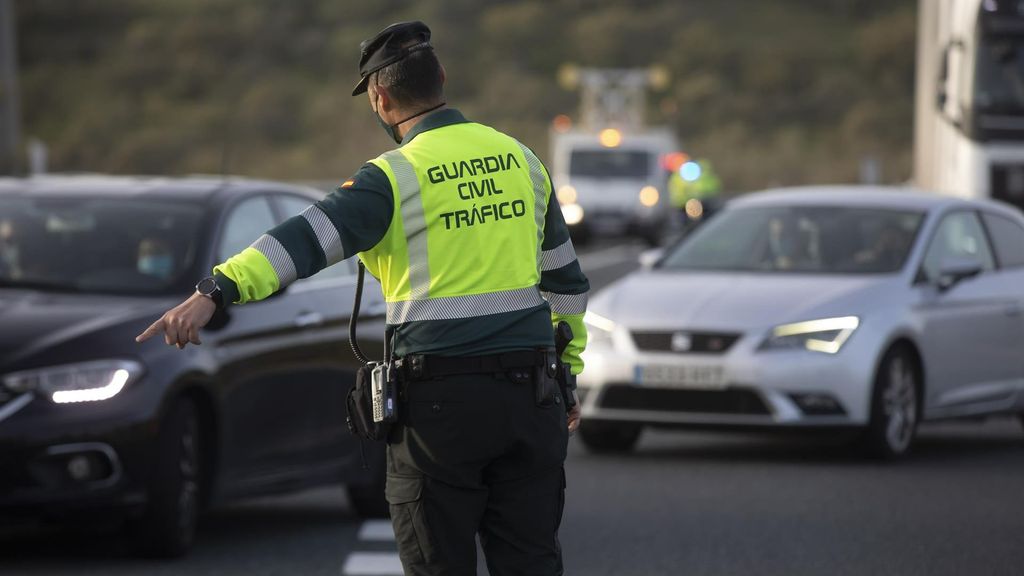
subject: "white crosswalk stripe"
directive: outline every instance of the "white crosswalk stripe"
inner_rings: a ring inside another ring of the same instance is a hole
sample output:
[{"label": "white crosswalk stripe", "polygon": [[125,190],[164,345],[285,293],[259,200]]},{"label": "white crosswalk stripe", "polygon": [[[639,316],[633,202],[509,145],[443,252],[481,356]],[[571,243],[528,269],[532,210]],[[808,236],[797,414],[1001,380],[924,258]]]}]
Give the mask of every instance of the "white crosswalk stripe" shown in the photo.
[{"label": "white crosswalk stripe", "polygon": [[[397,551],[353,551],[346,559],[341,569],[342,576],[402,576],[404,572]],[[386,543],[395,543],[395,537],[391,522],[387,520],[369,520],[362,523],[357,534],[357,541],[362,542],[375,543],[375,546],[367,544],[368,547],[381,549],[384,542],[383,549],[389,548]]]},{"label": "white crosswalk stripe", "polygon": [[358,539],[362,541],[395,541],[395,536],[391,522],[387,520],[371,520],[363,523],[358,534]]},{"label": "white crosswalk stripe", "polygon": [[404,572],[397,552],[354,552],[348,556],[342,569],[342,575],[347,576],[402,576]]}]

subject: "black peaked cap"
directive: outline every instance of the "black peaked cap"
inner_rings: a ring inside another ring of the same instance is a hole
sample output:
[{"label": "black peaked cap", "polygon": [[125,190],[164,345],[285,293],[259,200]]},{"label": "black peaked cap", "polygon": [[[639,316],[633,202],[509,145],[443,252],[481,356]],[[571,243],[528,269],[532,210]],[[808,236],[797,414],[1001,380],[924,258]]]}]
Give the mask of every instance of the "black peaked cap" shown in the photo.
[{"label": "black peaked cap", "polygon": [[360,52],[359,71],[361,78],[352,92],[353,96],[366,92],[369,76],[375,72],[406,57],[414,51],[432,48],[429,42],[431,34],[430,30],[422,21],[411,21],[392,24],[378,33],[373,37],[360,43]]}]

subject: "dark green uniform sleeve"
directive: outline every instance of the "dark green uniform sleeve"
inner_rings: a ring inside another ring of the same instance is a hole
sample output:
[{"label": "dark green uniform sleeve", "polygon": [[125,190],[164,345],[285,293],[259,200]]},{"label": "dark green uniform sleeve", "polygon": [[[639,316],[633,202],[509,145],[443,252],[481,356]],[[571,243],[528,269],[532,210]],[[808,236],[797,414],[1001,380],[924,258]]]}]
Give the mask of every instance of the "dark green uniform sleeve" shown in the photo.
[{"label": "dark green uniform sleeve", "polygon": [[302,212],[270,230],[242,253],[215,267],[215,275],[223,292],[225,302],[243,302],[261,299],[299,279],[308,277],[331,265],[375,246],[385,235],[391,222],[394,206],[393,194],[388,178],[377,166],[367,163],[351,178],[325,197]]},{"label": "dark green uniform sleeve", "polygon": [[550,196],[545,218],[544,239],[542,246],[542,258],[540,290],[551,306],[553,326],[562,321],[567,322],[572,329],[574,337],[564,352],[562,360],[570,365],[574,375],[583,371],[583,362],[580,355],[586,347],[587,333],[583,320],[586,311],[587,299],[590,286],[588,280],[582,271],[560,208],[554,193]]}]

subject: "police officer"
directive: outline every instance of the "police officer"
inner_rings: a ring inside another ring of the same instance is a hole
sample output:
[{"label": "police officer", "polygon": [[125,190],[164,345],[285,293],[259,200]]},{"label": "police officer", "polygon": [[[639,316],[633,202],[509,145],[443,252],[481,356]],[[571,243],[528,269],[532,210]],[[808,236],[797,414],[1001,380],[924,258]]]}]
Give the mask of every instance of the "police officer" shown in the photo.
[{"label": "police officer", "polygon": [[575,332],[561,359],[578,375],[587,335],[582,321],[589,284],[581,270],[544,166],[530,149],[508,135],[468,119],[446,104],[443,89],[445,74],[430,44],[430,29],[419,21],[391,25],[361,45],[360,79],[352,94],[367,93],[372,112],[398,147],[370,161],[324,199],[258,238],[251,246],[214,268],[214,275],[199,282],[195,294],[151,325],[137,340],[162,334],[168,345],[200,344],[199,332],[219,306],[264,299],[292,282],[356,254],[381,284],[386,301],[388,333],[401,369],[400,420],[389,435],[386,492],[400,555],[407,575],[475,575],[475,538],[478,532],[491,575],[551,575],[563,573],[557,534],[564,501],[567,435],[579,425],[579,407],[567,414],[559,395],[544,393],[552,373],[553,324],[566,320]]}]

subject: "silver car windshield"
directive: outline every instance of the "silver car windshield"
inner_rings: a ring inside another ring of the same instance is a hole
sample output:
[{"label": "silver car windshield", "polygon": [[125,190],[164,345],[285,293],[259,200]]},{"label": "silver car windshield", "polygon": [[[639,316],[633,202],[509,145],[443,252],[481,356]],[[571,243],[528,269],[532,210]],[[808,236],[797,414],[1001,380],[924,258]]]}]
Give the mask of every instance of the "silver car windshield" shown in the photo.
[{"label": "silver car windshield", "polygon": [[202,206],[185,203],[133,198],[32,197],[0,197],[0,287],[18,287],[83,292],[149,294],[180,291],[184,285],[194,281],[195,246],[202,215]]},{"label": "silver car windshield", "polygon": [[659,267],[665,269],[737,271],[783,273],[788,272],[850,274],[891,273],[902,269],[925,215],[921,212],[882,209],[824,206],[789,206],[785,207],[752,207],[726,210],[696,230],[664,258]]}]

